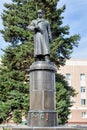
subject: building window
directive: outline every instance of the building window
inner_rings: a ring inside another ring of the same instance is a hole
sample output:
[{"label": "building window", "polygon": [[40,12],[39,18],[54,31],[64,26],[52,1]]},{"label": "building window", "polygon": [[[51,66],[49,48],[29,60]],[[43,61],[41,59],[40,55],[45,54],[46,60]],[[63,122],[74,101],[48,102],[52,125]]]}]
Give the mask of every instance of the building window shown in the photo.
[{"label": "building window", "polygon": [[81,81],[85,81],[85,74],[80,74],[80,79]]},{"label": "building window", "polygon": [[80,74],[80,85],[82,86],[86,86],[85,78],[85,74]]},{"label": "building window", "polygon": [[72,74],[68,73],[66,75],[66,80],[69,81],[71,80],[71,75]]},{"label": "building window", "polygon": [[87,112],[82,112],[82,118],[87,118]]},{"label": "building window", "polygon": [[71,75],[72,74],[68,73],[66,75],[66,80],[67,80],[69,85],[71,85]]},{"label": "building window", "polygon": [[86,99],[81,99],[81,105],[86,105]]},{"label": "building window", "polygon": [[82,86],[81,89],[81,93],[85,93],[85,87]]},{"label": "building window", "polygon": [[70,119],[72,118],[72,114],[71,112],[68,116],[69,120]]},{"label": "building window", "polygon": [[71,75],[72,74],[68,73],[66,75],[66,80],[71,80]]}]

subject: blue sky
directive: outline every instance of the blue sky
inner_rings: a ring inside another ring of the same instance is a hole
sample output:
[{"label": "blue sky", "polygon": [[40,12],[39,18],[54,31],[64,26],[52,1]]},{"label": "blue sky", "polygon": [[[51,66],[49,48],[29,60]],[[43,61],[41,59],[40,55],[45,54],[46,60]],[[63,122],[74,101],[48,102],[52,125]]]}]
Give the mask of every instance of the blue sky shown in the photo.
[{"label": "blue sky", "polygon": [[[79,46],[78,48],[74,48],[74,50],[71,56],[73,58],[87,59],[87,0],[60,0],[60,3],[59,1],[58,7],[60,7],[65,4],[66,5],[66,9],[64,13],[62,15],[64,16],[64,20],[63,21],[64,25],[69,25],[70,29],[70,35],[79,34],[80,34],[81,38],[80,43],[79,41]],[[1,34],[0,35],[0,55],[2,55],[3,54],[1,50],[1,48],[4,48],[9,44],[5,42]],[[9,3],[12,1],[10,0],[0,0],[0,16],[3,11],[3,4],[8,2]],[[1,16],[0,19],[0,30],[3,26],[2,25]]]},{"label": "blue sky", "polygon": [[61,5],[66,4],[66,9],[64,13],[63,14],[64,18],[63,22],[64,20],[64,25],[69,25],[70,29],[70,33],[71,35],[76,34],[80,34],[81,38],[80,42],[79,43],[79,47],[74,49],[74,50],[71,56],[73,57],[71,58],[74,58],[87,59],[87,0],[60,0],[60,2],[58,6],[60,7]]}]

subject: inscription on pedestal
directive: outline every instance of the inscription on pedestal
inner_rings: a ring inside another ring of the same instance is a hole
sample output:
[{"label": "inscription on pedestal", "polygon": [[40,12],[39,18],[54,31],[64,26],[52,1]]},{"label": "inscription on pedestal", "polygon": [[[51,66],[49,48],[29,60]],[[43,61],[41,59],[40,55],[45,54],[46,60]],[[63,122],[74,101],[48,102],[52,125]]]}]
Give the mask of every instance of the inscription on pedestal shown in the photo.
[{"label": "inscription on pedestal", "polygon": [[38,111],[40,112],[36,111],[38,112],[33,111],[29,112],[29,117],[30,123],[32,127],[35,126],[39,125],[37,126],[40,127],[43,125],[44,125],[44,127],[56,126],[57,124],[57,117],[56,112],[48,111],[49,112]]}]

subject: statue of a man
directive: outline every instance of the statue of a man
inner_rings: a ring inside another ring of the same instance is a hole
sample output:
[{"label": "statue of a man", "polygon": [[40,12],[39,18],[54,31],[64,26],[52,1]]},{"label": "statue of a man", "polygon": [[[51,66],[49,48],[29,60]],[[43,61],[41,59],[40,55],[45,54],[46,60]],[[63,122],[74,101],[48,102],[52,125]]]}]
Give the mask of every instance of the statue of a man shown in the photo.
[{"label": "statue of a man", "polygon": [[39,60],[45,59],[44,60],[48,61],[50,56],[50,51],[49,42],[51,42],[52,38],[51,34],[50,25],[48,21],[43,18],[44,13],[41,9],[37,11],[38,18],[36,19],[31,21],[30,26],[29,24],[28,29],[34,31],[35,32],[34,37],[34,57]]}]

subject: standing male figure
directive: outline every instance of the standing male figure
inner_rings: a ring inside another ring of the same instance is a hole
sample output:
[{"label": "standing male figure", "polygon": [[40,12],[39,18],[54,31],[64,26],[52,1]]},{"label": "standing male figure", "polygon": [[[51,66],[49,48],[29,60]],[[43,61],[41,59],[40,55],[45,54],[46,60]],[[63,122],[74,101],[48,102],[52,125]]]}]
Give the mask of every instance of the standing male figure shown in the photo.
[{"label": "standing male figure", "polygon": [[33,20],[32,21],[28,27],[28,29],[34,31],[35,32],[34,37],[34,57],[39,60],[43,59],[47,61],[49,61],[50,55],[50,51],[49,42],[51,42],[52,38],[51,34],[50,25],[48,21],[43,18],[44,13],[43,12],[40,8],[37,13],[38,17],[37,19]]}]

